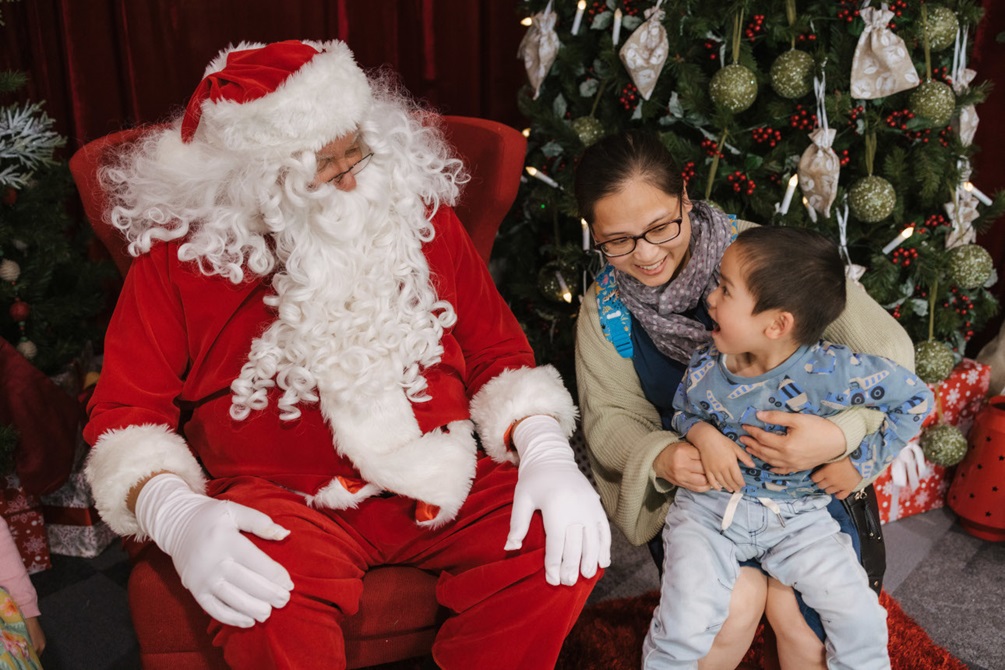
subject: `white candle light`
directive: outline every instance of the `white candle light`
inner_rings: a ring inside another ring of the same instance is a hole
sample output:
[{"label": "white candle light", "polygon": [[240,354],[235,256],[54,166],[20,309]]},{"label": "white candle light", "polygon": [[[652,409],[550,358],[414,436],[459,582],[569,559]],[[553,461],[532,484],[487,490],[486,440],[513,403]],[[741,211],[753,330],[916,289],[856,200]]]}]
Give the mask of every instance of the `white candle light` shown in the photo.
[{"label": "white candle light", "polygon": [[895,238],[881,250],[884,255],[888,254],[901,244],[907,239],[913,235],[914,230],[914,226],[910,226],[906,228]]},{"label": "white candle light", "polygon": [[804,196],[802,199],[802,202],[808,213],[811,222],[816,223],[817,221],[817,214],[814,208],[809,205],[808,199]]},{"label": "white candle light", "polygon": [[612,37],[613,46],[617,46],[619,42],[622,22],[622,13],[619,7],[614,11],[614,19]]},{"label": "white candle light", "polygon": [[526,171],[530,176],[537,179],[554,188],[560,188],[559,184],[555,180],[531,166],[526,166]]},{"label": "white candle light", "polygon": [[529,137],[531,133],[531,128],[527,127],[529,128],[526,128],[521,131],[522,135],[526,138],[530,138]]},{"label": "white candle light", "polygon": [[562,293],[562,297],[565,302],[570,303],[572,302],[572,295],[560,271],[556,271],[555,275]]},{"label": "white candle light", "polygon": [[788,181],[788,184],[782,201],[778,208],[778,213],[782,215],[786,214],[790,205],[795,190],[798,183],[798,174],[793,174]]},{"label": "white candle light", "polygon": [[588,252],[591,250],[591,242],[590,233],[587,221],[583,218],[581,218],[582,236],[582,245],[583,251]]},{"label": "white candle light", "polygon": [[963,184],[964,189],[973,194],[980,202],[986,206],[990,206],[992,204],[992,200],[985,194],[969,181],[968,181]]},{"label": "white candle light", "polygon": [[586,8],[586,4],[585,0],[580,0],[577,4],[577,9],[571,30],[571,34],[574,35],[578,34],[582,19]]},{"label": "white candle light", "polygon": [[522,26],[529,27],[534,24],[533,23],[533,17],[524,17],[526,18],[522,19],[520,23]]}]

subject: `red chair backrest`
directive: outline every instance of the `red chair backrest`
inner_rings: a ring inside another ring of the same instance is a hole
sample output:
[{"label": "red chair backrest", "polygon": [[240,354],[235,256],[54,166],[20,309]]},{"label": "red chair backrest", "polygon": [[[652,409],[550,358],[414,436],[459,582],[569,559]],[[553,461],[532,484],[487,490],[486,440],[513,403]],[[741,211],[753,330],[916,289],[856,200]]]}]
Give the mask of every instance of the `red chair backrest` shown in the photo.
[{"label": "red chair backrest", "polygon": [[[460,116],[443,116],[445,134],[469,170],[472,179],[465,187],[460,201],[455,209],[483,259],[488,262],[497,230],[516,197],[525,157],[526,140],[520,132],[506,125],[490,120]],[[110,134],[92,141],[80,148],[70,159],[69,166],[81,197],[85,212],[96,235],[108,250],[121,274],[125,274],[131,262],[124,238],[107,220],[107,199],[98,179],[98,169],[109,161],[113,153],[142,134],[148,128],[140,127]]]}]

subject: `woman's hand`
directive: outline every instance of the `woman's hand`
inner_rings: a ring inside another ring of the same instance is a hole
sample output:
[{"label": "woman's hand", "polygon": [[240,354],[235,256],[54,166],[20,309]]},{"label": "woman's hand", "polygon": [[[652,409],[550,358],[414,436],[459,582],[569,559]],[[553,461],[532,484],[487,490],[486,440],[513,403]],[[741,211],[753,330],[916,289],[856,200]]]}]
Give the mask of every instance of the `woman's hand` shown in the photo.
[{"label": "woman's hand", "polygon": [[29,637],[37,655],[41,655],[44,650],[46,645],[46,641],[44,633],[39,621],[39,617],[28,617],[24,619]]},{"label": "woman's hand", "polygon": [[656,475],[676,486],[685,488],[694,492],[707,492],[710,488],[698,450],[690,443],[686,441],[679,441],[670,444],[661,451],[654,461],[653,466]]},{"label": "woman's hand", "polygon": [[838,426],[827,419],[810,414],[802,414],[771,410],[757,412],[757,418],[766,423],[786,427],[786,434],[777,434],[749,425],[742,426],[750,434],[740,438],[749,453],[771,465],[771,471],[777,474],[785,474],[810,469],[839,457],[845,452],[846,444],[844,433]]}]

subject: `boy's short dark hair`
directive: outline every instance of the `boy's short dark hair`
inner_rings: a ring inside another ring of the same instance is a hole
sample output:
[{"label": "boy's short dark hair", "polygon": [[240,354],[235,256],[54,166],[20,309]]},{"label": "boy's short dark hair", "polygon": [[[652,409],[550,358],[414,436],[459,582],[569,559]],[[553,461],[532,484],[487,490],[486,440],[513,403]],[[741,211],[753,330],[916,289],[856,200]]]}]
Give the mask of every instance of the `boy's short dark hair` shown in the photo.
[{"label": "boy's short dark hair", "polygon": [[827,326],[838,317],[845,308],[846,298],[844,265],[836,245],[822,234],[805,229],[771,226],[758,226],[742,232],[733,244],[741,255],[745,282],[756,301],[755,314],[771,309],[779,309],[792,313],[795,320],[794,339],[801,344],[810,344],[818,340]]}]

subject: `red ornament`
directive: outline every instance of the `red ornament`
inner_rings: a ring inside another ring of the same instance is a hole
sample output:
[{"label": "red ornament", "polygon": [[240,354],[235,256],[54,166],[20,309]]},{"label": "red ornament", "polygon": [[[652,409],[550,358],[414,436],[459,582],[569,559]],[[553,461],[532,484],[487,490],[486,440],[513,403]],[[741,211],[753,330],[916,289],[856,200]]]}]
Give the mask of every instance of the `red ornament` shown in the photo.
[{"label": "red ornament", "polygon": [[25,302],[16,298],[14,302],[9,309],[9,313],[12,319],[16,322],[23,322],[27,320],[31,310],[30,306]]},{"label": "red ornament", "polygon": [[13,206],[16,202],[18,198],[18,191],[12,187],[7,187],[3,193],[2,200],[3,204],[9,206]]},{"label": "red ornament", "polygon": [[977,415],[969,436],[967,453],[958,467],[948,495],[948,506],[958,515],[961,526],[973,536],[993,542],[1005,541],[1005,396],[995,396]]}]

